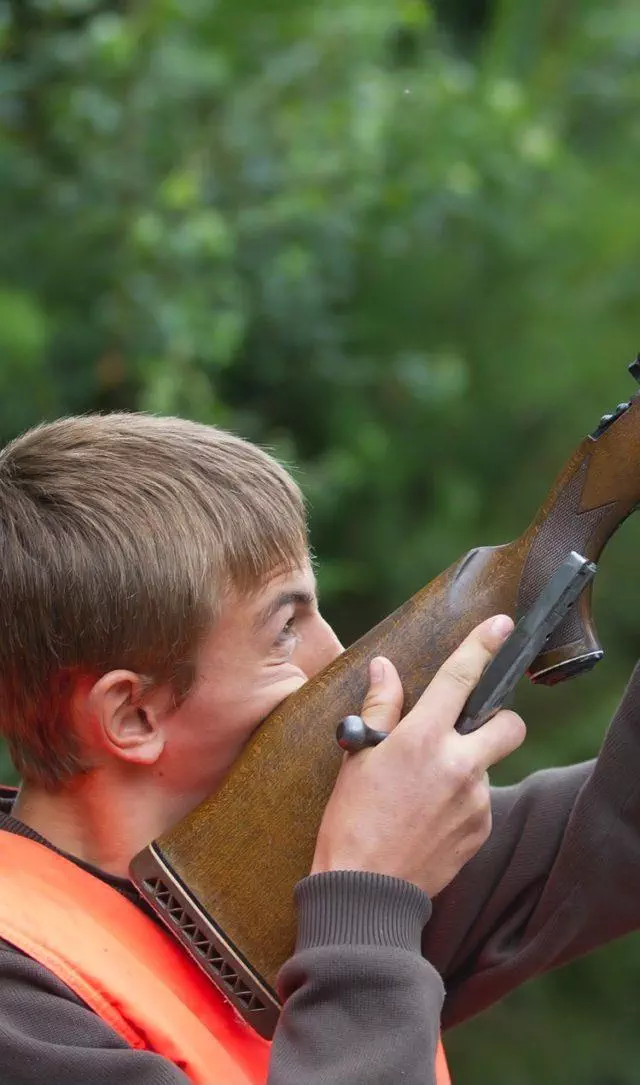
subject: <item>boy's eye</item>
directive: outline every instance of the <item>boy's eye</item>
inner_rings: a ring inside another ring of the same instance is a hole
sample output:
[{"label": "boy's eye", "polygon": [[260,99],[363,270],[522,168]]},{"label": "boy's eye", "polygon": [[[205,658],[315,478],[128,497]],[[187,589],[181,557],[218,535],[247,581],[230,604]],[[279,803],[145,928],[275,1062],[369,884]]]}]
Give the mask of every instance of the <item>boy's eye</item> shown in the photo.
[{"label": "boy's eye", "polygon": [[277,641],[279,644],[288,642],[295,634],[295,625],[296,619],[293,615],[286,623],[277,637]]}]

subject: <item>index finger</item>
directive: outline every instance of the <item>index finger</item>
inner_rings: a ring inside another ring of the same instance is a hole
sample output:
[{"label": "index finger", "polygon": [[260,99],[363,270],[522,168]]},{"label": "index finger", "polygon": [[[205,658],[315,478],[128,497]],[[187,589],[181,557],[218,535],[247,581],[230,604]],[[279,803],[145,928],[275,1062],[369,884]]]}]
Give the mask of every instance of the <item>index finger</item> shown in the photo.
[{"label": "index finger", "polygon": [[418,701],[409,715],[424,723],[426,715],[436,727],[446,730],[453,729],[470,694],[478,682],[487,665],[514,628],[513,620],[508,615],[496,615],[477,626],[440,668]]}]

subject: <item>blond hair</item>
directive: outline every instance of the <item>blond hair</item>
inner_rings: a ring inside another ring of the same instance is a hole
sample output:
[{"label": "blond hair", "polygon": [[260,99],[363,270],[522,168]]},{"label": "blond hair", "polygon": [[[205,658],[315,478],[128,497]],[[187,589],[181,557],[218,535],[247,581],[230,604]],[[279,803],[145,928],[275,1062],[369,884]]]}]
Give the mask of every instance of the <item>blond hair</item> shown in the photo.
[{"label": "blond hair", "polygon": [[172,683],[177,703],[189,692],[197,646],[213,622],[227,586],[248,594],[278,569],[303,564],[307,553],[305,514],[301,492],[282,466],[263,450],[223,430],[171,417],[118,413],[67,418],[33,428],[0,451],[0,732],[7,741],[14,763],[24,778],[52,788],[89,767],[68,719],[68,693],[77,674],[99,675],[120,666],[145,676],[153,684]]}]

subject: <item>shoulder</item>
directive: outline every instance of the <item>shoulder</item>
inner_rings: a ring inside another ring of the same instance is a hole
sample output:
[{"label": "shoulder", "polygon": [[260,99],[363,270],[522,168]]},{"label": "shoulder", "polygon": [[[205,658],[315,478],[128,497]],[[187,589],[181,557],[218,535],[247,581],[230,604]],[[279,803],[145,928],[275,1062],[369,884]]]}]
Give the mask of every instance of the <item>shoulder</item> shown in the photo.
[{"label": "shoulder", "polygon": [[0,1017],[5,1006],[13,1001],[14,994],[27,987],[34,987],[60,998],[67,999],[81,1006],[85,1005],[70,989],[45,967],[11,944],[0,938]]},{"label": "shoulder", "polygon": [[50,971],[8,943],[0,939],[0,1063],[3,1073],[2,1079],[17,1085],[42,1085],[43,1080],[54,1081],[58,1085],[110,1085],[114,1080],[120,1085],[188,1085],[187,1078],[171,1063],[151,1052],[134,1050]]},{"label": "shoulder", "polygon": [[[36,1037],[47,1035],[53,1038],[56,1031],[70,1039],[74,1035],[79,1042],[95,1033],[96,1027],[101,1028],[103,1024],[86,1004],[48,969],[6,941],[0,939],[0,1036],[24,1034]],[[115,1046],[127,1046],[116,1034],[107,1028],[110,1041]],[[67,1029],[72,1021],[76,1023],[70,1034],[61,1030]],[[12,1027],[4,1029],[9,1021]]]}]

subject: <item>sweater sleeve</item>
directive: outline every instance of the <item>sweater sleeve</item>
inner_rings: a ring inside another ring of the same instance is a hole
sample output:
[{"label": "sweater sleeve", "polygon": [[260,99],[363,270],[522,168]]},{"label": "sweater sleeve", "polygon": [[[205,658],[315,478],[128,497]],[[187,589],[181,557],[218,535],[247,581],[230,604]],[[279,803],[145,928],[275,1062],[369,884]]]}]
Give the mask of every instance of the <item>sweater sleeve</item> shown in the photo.
[{"label": "sweater sleeve", "polygon": [[303,1082],[307,1085],[383,1085],[401,1081],[405,1085],[433,1085],[443,991],[440,976],[421,954],[421,933],[430,911],[429,899],[417,887],[394,878],[345,871],[308,877],[297,887],[298,935],[296,951],[279,975],[279,992],[285,1003],[273,1045],[269,1085]]},{"label": "sweater sleeve", "polygon": [[493,830],[489,841],[434,903],[433,915],[424,933],[423,952],[444,978],[447,991],[442,1020],[445,1027],[459,1023],[491,1005],[530,978],[561,965],[640,927],[640,897],[637,892],[640,875],[640,666],[635,671],[596,760],[564,768],[540,771],[516,786],[493,790]]},{"label": "sweater sleeve", "polygon": [[[431,908],[428,899],[416,886],[379,876],[347,872],[309,877],[298,887],[299,935],[296,952],[280,973],[280,991],[286,1002],[274,1041],[267,1085],[376,1085],[399,1079],[407,1085],[431,1085],[443,995],[442,981],[420,953],[420,937]],[[3,1079],[14,1085],[42,1085],[43,1080],[62,1085],[188,1085],[188,1078],[174,1065],[156,1054],[132,1049],[48,970],[7,944],[0,942],[0,1063]]]}]

